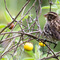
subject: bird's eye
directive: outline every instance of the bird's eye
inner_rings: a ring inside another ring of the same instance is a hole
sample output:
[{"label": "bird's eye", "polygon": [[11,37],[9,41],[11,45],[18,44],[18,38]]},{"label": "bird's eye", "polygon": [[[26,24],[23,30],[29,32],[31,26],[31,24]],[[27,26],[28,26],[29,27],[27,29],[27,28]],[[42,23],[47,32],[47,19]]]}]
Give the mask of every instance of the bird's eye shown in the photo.
[{"label": "bird's eye", "polygon": [[52,16],[52,19],[55,19],[56,17],[57,16]]},{"label": "bird's eye", "polygon": [[52,16],[52,19],[54,19],[54,16]]}]

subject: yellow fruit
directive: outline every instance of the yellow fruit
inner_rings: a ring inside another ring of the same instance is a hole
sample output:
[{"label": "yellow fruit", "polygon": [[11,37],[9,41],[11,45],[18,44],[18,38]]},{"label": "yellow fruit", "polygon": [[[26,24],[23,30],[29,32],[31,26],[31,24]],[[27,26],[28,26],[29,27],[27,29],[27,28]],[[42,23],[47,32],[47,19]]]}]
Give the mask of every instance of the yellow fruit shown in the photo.
[{"label": "yellow fruit", "polygon": [[33,49],[33,44],[29,42],[28,42],[24,44],[24,49],[30,51]]},{"label": "yellow fruit", "polygon": [[45,44],[41,42],[39,42],[39,45],[43,47],[45,46]]}]

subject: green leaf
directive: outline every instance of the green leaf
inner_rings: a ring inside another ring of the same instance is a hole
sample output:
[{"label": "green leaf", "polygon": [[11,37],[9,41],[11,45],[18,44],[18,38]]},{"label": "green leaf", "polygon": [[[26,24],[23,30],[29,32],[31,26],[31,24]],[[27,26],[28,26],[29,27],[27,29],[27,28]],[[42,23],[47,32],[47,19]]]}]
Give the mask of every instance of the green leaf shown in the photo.
[{"label": "green leaf", "polygon": [[59,4],[59,1],[57,1],[57,4]]},{"label": "green leaf", "polygon": [[29,14],[25,16],[23,20],[27,19],[29,16],[32,16],[32,14]]},{"label": "green leaf", "polygon": [[[42,9],[48,9],[51,7],[49,6],[46,6],[42,7]],[[52,6],[51,8],[53,9],[57,9],[57,6]]]},{"label": "green leaf", "polygon": [[36,58],[35,56],[36,59],[40,57],[40,52],[38,46],[39,45],[35,45],[35,52]]},{"label": "green leaf", "polygon": [[7,58],[3,58],[0,60],[7,60]]},{"label": "green leaf", "polygon": [[37,45],[35,45],[35,59],[37,59],[41,58],[42,54],[43,53],[39,50],[39,46]]},{"label": "green leaf", "polygon": [[5,15],[5,19],[6,17],[7,22],[11,22],[12,20],[8,13],[5,11],[4,13]]},{"label": "green leaf", "polygon": [[29,51],[25,50],[25,52],[29,54],[29,55],[33,57],[34,55],[33,51]]},{"label": "green leaf", "polygon": [[58,0],[54,3],[59,4],[60,2]]},{"label": "green leaf", "polygon": [[[22,20],[23,22],[26,18],[27,20],[29,16],[34,16],[31,14],[29,14],[25,16]],[[22,17],[18,17],[17,20],[20,20],[21,18]]]},{"label": "green leaf", "polygon": [[30,58],[25,58],[22,60],[34,60],[36,59],[32,58],[28,57]]},{"label": "green leaf", "polygon": [[9,59],[7,55],[6,55],[0,60],[9,60]]},{"label": "green leaf", "polygon": [[7,24],[0,24],[0,28],[4,28],[6,25]]},{"label": "green leaf", "polygon": [[23,21],[28,18],[29,15],[26,15],[23,20]]}]

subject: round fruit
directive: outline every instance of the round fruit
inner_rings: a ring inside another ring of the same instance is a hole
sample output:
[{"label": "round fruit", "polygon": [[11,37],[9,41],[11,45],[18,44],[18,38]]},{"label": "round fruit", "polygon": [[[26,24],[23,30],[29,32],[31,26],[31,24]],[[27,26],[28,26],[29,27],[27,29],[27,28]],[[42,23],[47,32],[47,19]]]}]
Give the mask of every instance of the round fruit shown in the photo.
[{"label": "round fruit", "polygon": [[41,42],[39,42],[39,45],[43,47],[45,46],[45,44]]},{"label": "round fruit", "polygon": [[26,42],[24,45],[24,49],[30,51],[33,49],[33,44],[29,42]]},{"label": "round fruit", "polygon": [[[12,29],[14,27],[14,23],[12,23],[9,27],[9,29]],[[9,23],[8,22],[8,24],[9,24]]]}]

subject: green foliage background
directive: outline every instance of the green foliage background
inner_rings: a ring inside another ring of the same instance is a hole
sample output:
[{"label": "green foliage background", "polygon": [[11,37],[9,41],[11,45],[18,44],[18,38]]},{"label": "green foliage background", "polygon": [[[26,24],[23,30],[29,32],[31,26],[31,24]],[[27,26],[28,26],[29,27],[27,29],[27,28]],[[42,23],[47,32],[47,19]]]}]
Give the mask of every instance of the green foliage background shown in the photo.
[{"label": "green foliage background", "polygon": [[[25,4],[26,0],[6,0],[8,9],[13,17],[14,16],[15,17],[17,14],[19,12],[23,5]],[[11,18],[7,18],[7,17],[10,17],[8,16],[6,17],[6,10],[5,10],[4,0],[0,0],[0,31],[2,29],[2,27],[5,27],[7,25],[7,23],[9,23],[11,19]],[[46,21],[45,19],[44,16],[43,16],[45,13],[49,12],[49,3],[48,3],[48,0],[42,0],[42,12],[38,22],[39,21],[42,29],[43,29],[44,26]],[[56,2],[56,5],[54,5],[52,6],[52,11],[57,12],[58,14],[60,14],[60,5],[59,4],[60,4],[60,1],[59,0],[52,0],[55,3]],[[37,58],[35,58],[35,56],[33,56],[33,58],[31,57],[31,53],[32,55],[35,55],[32,53],[32,51],[30,51],[30,53],[26,51],[25,52],[22,52],[23,56],[24,56],[24,60],[29,60],[30,59],[30,60],[34,60],[34,57],[36,60]],[[14,60],[16,58],[19,60],[18,57],[15,57],[13,58],[7,54],[9,56],[9,58],[6,56],[4,58],[2,58],[2,60],[9,60],[10,59],[10,60]],[[55,49],[53,49],[53,45],[51,45],[51,48],[56,52],[60,51],[60,42],[59,41],[57,47]],[[33,18],[35,18],[36,17],[35,8],[32,9],[31,11],[29,12],[29,14],[33,14]],[[31,2],[28,5],[24,13],[27,12],[27,10],[29,9],[33,2],[34,2],[34,0],[31,0]],[[37,57],[39,57],[39,55],[37,56],[37,54],[39,54],[39,53],[41,54],[40,50],[39,52],[37,52],[38,46],[35,46],[35,50],[36,50],[35,53]],[[37,42],[34,43],[34,45],[36,45],[37,44]],[[21,15],[18,18],[21,18]],[[36,4],[38,6],[38,2]],[[23,57],[19,57],[19,58],[23,58]],[[55,59],[52,59],[52,60],[55,60]],[[26,57],[28,57],[26,58]],[[9,19],[10,19],[10,20]],[[26,52],[27,52],[27,53]],[[29,54],[30,54],[30,55]],[[11,58],[11,59],[10,58]],[[51,59],[50,59],[51,60]]]}]

